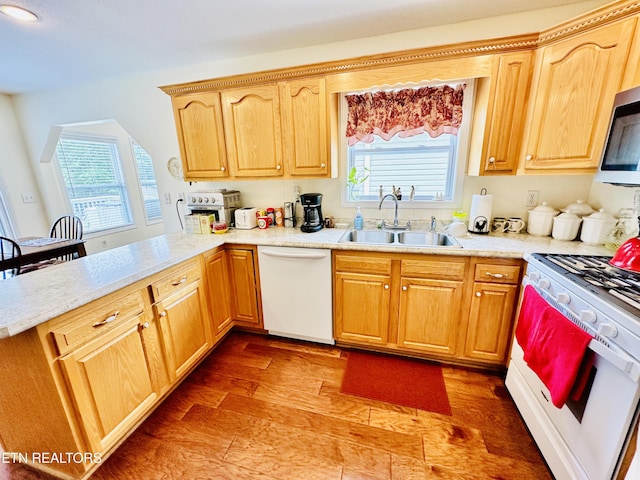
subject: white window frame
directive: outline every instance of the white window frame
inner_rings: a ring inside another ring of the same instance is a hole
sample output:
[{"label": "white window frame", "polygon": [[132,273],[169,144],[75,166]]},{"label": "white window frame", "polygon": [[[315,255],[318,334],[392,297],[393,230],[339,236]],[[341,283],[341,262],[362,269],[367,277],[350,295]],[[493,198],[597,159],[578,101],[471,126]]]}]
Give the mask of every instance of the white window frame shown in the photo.
[{"label": "white window frame", "polygon": [[[428,82],[417,84],[408,84],[382,88],[378,87],[366,91],[374,91],[387,90],[391,88],[414,88],[428,85],[433,86],[446,84],[450,85],[465,84],[463,107],[463,120],[457,135],[458,139],[453,177],[453,197],[449,200],[426,200],[416,199],[408,202],[410,191],[406,186],[402,184],[402,201],[398,202],[400,208],[431,209],[457,209],[461,207],[462,201],[464,178],[468,161],[475,100],[475,78],[444,82]],[[343,92],[340,96],[339,121],[339,160],[343,181],[341,187],[341,206],[348,208],[359,206],[367,208],[378,208],[379,200],[378,195],[374,201],[359,198],[355,200],[351,199],[347,180],[349,168],[348,147],[345,131],[348,107],[345,97],[350,94],[357,93],[364,93],[365,91],[357,92]],[[385,190],[385,194],[391,192]]]},{"label": "white window frame", "polygon": [[129,196],[129,190],[121,155],[120,155],[118,138],[113,136],[94,134],[87,135],[79,133],[63,133],[59,137],[56,143],[55,154],[55,165],[61,188],[69,212],[74,212],[72,203],[67,191],[67,186],[63,176],[60,161],[57,154],[57,145],[63,139],[72,139],[90,142],[105,143],[113,144],[115,151],[119,178],[123,194],[123,199],[128,216],[128,221],[116,226],[91,230],[89,226],[85,224],[85,237],[89,238],[106,234],[113,233],[130,229],[135,228],[135,223]]},{"label": "white window frame", "polygon": [[[136,175],[138,188],[146,225],[151,225],[161,223],[163,222],[163,214],[161,201],[154,170],[154,183],[156,191],[158,195],[159,216],[154,218],[149,218],[149,213],[147,209],[147,204],[145,203],[144,192],[145,187],[142,182],[142,177],[140,173],[140,168],[138,162],[138,157],[136,153],[136,146],[143,150],[150,158],[152,158],[141,145],[131,138],[130,139],[131,154],[133,159]],[[153,167],[153,159],[152,161],[152,169]]]}]

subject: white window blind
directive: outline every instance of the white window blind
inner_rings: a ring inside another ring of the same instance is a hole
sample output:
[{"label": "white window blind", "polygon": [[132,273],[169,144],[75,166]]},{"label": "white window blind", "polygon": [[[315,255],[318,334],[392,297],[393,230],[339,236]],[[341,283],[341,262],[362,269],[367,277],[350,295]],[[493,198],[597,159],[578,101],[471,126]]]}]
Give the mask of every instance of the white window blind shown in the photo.
[{"label": "white window blind", "polygon": [[136,163],[136,168],[141,191],[145,214],[147,222],[159,220],[162,218],[162,214],[155,174],[153,167],[153,161],[151,156],[136,142],[132,142],[132,147]]},{"label": "white window blind", "polygon": [[400,188],[404,198],[408,199],[412,185],[415,189],[415,200],[433,201],[437,197],[442,200],[451,200],[454,192],[456,156],[458,137],[450,134],[445,134],[433,139],[427,133],[406,138],[395,137],[388,141],[375,137],[374,141],[368,144],[360,142],[348,148],[349,168],[355,167],[358,172],[368,169],[369,177],[362,185],[359,194],[359,201],[379,200],[379,190],[381,185],[384,193],[391,193],[393,187]]},{"label": "white window blind", "polygon": [[59,138],[56,150],[60,169],[74,214],[81,219],[86,233],[92,233],[126,226],[132,224],[130,209],[119,156],[116,139],[64,135]]}]

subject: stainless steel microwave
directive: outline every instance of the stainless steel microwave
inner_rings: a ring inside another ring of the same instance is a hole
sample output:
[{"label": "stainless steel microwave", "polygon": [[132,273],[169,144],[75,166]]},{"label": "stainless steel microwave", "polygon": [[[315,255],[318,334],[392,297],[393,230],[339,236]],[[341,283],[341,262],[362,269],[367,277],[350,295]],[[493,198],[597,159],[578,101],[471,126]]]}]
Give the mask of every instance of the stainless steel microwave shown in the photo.
[{"label": "stainless steel microwave", "polygon": [[640,86],[618,93],[615,97],[607,138],[600,165],[596,174],[595,180],[599,182],[628,186],[640,186]]}]

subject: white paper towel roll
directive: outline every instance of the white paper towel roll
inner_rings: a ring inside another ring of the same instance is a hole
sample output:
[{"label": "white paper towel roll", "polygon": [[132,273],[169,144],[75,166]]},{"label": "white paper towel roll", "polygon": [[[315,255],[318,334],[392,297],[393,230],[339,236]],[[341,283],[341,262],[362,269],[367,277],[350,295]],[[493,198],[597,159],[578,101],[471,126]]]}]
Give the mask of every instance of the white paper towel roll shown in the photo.
[{"label": "white paper towel roll", "polygon": [[489,233],[492,211],[493,195],[485,194],[473,194],[469,219],[469,231],[475,233]]}]

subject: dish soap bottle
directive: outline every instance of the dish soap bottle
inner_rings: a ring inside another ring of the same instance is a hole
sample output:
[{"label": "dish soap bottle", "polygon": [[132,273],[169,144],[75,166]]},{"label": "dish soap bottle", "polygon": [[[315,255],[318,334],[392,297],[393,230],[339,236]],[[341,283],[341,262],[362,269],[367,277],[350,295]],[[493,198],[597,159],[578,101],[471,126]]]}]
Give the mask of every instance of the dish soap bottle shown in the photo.
[{"label": "dish soap bottle", "polygon": [[362,230],[363,228],[363,217],[361,211],[361,207],[359,206],[358,205],[356,214],[354,218],[354,228],[357,230]]}]

